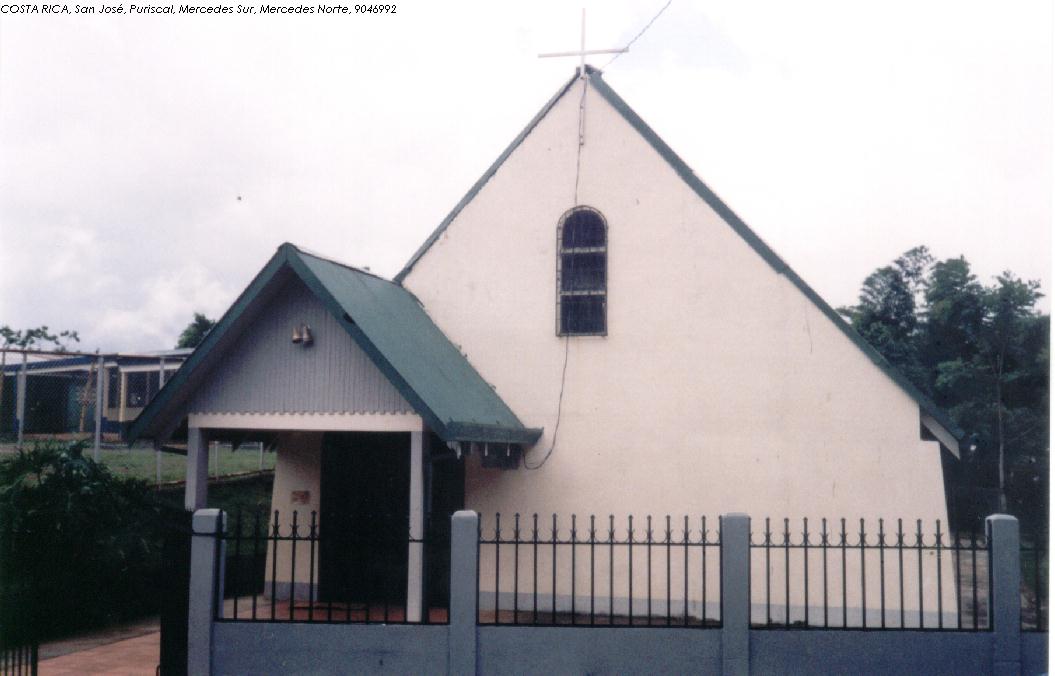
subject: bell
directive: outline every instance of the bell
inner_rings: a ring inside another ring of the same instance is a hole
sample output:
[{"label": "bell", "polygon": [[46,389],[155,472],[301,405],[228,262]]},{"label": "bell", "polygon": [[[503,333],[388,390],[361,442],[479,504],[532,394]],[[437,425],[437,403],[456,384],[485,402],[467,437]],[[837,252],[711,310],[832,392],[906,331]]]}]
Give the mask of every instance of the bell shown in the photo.
[{"label": "bell", "polygon": [[293,343],[301,343],[303,339],[301,334],[300,327],[296,327],[293,329],[292,340]]}]

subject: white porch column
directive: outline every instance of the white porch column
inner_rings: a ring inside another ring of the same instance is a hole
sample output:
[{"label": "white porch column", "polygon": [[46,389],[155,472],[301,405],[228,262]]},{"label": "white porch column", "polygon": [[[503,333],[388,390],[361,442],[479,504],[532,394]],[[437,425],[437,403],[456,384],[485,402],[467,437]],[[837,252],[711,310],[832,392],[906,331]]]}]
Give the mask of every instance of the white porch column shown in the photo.
[{"label": "white porch column", "polygon": [[207,433],[206,429],[190,426],[188,427],[185,502],[185,508],[189,511],[194,511],[205,508],[207,496],[208,464],[209,459]]},{"label": "white porch column", "polygon": [[126,418],[127,399],[128,393],[128,375],[126,372],[120,371],[119,381],[120,383],[119,391],[120,395],[119,404],[119,422],[125,422]]},{"label": "white porch column", "polygon": [[[411,432],[410,483],[409,528],[411,537],[416,540],[424,540],[424,519],[425,507],[423,441],[423,431]],[[407,622],[422,622],[424,578],[424,546],[422,542],[413,542],[408,546]]]}]

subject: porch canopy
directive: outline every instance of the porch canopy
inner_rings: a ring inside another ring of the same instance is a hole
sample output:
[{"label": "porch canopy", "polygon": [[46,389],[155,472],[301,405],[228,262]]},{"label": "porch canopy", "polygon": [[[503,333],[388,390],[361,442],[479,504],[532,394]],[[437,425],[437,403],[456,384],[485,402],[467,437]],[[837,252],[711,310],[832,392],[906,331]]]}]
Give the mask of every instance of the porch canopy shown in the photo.
[{"label": "porch canopy", "polygon": [[[278,251],[130,427],[128,442],[147,437],[163,444],[185,420],[195,397],[223,367],[230,368],[233,348],[243,349],[247,339],[252,340],[254,327],[267,321],[265,309],[293,283],[315,298],[431,430],[453,448],[470,448],[474,444],[514,447],[535,444],[543,430],[526,427],[428,316],[416,298],[400,285],[362,271],[305,252],[286,242]],[[321,374],[305,374],[309,386]]]}]

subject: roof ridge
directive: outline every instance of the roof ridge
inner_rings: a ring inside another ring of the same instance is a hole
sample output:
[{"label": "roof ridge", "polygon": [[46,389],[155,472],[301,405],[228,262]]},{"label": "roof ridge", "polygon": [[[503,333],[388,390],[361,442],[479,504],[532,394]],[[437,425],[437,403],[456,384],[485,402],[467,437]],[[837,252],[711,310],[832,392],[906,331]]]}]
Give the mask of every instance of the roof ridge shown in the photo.
[{"label": "roof ridge", "polygon": [[295,244],[290,242],[286,242],[278,248],[288,247],[300,254],[310,256],[319,260],[336,265],[354,272],[373,277],[385,282],[394,284],[395,282],[369,270],[358,267],[319,253],[313,250]]}]

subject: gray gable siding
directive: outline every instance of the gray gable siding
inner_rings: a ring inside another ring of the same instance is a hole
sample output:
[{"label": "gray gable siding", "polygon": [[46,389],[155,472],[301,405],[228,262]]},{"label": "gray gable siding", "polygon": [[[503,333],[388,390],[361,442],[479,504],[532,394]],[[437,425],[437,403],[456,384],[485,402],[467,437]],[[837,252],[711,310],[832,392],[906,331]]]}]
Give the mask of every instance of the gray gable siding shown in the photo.
[{"label": "gray gable siding", "polygon": [[[291,277],[236,340],[221,362],[214,367],[192,398],[188,410],[197,413],[412,413],[413,409],[325,307],[300,280]],[[302,324],[309,325],[315,343],[308,348],[291,342],[293,328]]]}]

